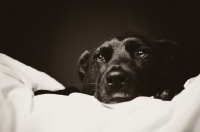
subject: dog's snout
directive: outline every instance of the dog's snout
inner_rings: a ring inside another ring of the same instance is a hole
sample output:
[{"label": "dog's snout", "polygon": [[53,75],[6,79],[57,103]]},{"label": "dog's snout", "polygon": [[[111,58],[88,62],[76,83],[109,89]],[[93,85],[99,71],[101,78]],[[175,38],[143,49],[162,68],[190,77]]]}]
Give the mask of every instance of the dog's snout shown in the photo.
[{"label": "dog's snout", "polygon": [[112,71],[107,74],[106,79],[106,83],[109,87],[114,88],[121,88],[126,85],[126,84],[129,80],[125,72],[121,70],[115,70],[117,71]]}]

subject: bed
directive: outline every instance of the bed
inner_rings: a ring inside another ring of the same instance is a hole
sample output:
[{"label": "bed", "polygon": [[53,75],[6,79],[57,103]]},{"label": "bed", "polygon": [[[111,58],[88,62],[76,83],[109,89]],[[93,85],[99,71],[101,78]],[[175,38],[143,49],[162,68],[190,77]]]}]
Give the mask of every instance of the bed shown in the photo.
[{"label": "bed", "polygon": [[187,80],[185,84],[183,85],[185,89],[178,95],[173,98],[172,101],[164,101],[148,97],[137,97],[137,98],[127,102],[115,104],[105,104],[100,102],[92,96],[79,93],[73,93],[68,96],[49,94],[35,96],[34,92],[38,90],[51,90],[49,91],[61,90],[65,88],[64,86],[48,75],[22,63],[4,54],[0,54],[0,132],[149,132],[153,131],[154,132],[200,132],[200,75]]}]

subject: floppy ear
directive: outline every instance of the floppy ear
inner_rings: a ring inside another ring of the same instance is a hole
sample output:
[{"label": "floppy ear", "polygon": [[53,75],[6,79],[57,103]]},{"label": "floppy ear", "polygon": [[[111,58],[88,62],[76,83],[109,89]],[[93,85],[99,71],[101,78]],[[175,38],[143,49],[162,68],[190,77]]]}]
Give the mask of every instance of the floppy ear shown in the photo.
[{"label": "floppy ear", "polygon": [[84,75],[86,71],[87,66],[87,62],[89,58],[90,54],[90,52],[86,50],[86,51],[83,52],[79,58],[78,63],[78,72],[80,80],[83,81]]},{"label": "floppy ear", "polygon": [[167,40],[160,40],[158,45],[160,54],[160,59],[162,63],[163,67],[162,66],[163,70],[162,68],[163,73],[161,73],[165,76],[167,75],[168,77],[173,75],[173,76],[177,75],[177,74],[180,70],[182,66],[183,60],[183,51],[181,47],[175,43],[171,41]]},{"label": "floppy ear", "polygon": [[160,40],[159,48],[160,48],[162,63],[163,61],[163,70],[166,74],[171,75],[170,73],[174,74],[173,75],[177,74],[178,70],[179,72],[182,67],[183,67],[182,62],[183,64],[183,51],[181,47],[175,43],[171,41],[165,40]]},{"label": "floppy ear", "polygon": [[167,40],[160,40],[160,46],[159,46],[161,50],[162,54],[162,56],[165,60],[166,62],[171,61],[181,56],[181,47],[175,43],[171,41]]},{"label": "floppy ear", "polygon": [[179,75],[182,75],[183,67],[182,62],[183,64],[183,51],[181,47],[175,43],[167,40],[160,40],[159,43],[159,49],[161,57],[163,64],[162,70],[161,72],[161,76],[159,84],[160,88],[161,86],[161,90],[158,94],[156,98],[159,98],[163,100],[170,100],[183,89],[182,84],[182,77]]}]

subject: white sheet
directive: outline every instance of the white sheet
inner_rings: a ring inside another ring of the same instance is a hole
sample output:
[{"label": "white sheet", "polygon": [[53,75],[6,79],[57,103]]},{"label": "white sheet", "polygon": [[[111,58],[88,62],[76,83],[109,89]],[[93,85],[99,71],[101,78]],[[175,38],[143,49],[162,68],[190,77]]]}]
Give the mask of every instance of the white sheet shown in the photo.
[{"label": "white sheet", "polygon": [[200,75],[194,78],[189,80],[185,83],[185,90],[183,91],[170,102],[168,101],[163,101],[146,97],[139,97],[131,101],[117,104],[103,104],[97,101],[94,97],[78,93],[71,94],[70,96],[54,95],[50,94],[44,95],[34,96],[33,92],[39,89],[54,90],[63,89],[63,86],[49,76],[23,64],[5,55],[0,54],[0,132],[141,132],[139,131],[146,132],[154,131],[163,132],[191,132],[193,131],[200,132]]}]

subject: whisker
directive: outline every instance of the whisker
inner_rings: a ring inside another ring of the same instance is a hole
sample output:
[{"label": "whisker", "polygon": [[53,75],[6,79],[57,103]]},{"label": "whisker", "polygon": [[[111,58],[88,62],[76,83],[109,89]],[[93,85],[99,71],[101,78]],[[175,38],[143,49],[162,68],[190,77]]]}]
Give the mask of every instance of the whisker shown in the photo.
[{"label": "whisker", "polygon": [[95,85],[91,87],[94,87],[94,89],[92,89],[89,91],[87,91],[87,94],[91,95],[91,94],[95,93],[95,90],[97,86],[100,86],[100,84],[96,83],[87,83],[81,84],[82,83],[78,84],[74,84],[73,86],[77,87],[75,86],[79,87],[83,87],[85,85]]},{"label": "whisker", "polygon": [[78,86],[84,85],[82,84],[72,84]]},{"label": "whisker", "polygon": [[98,85],[100,84],[94,83],[84,83],[87,84]]},{"label": "whisker", "polygon": [[95,89],[92,89],[92,90],[87,93],[89,94],[96,92],[95,91]]},{"label": "whisker", "polygon": [[83,85],[100,85],[96,83],[85,83],[83,84],[73,84],[76,85],[80,85],[78,86]]}]

